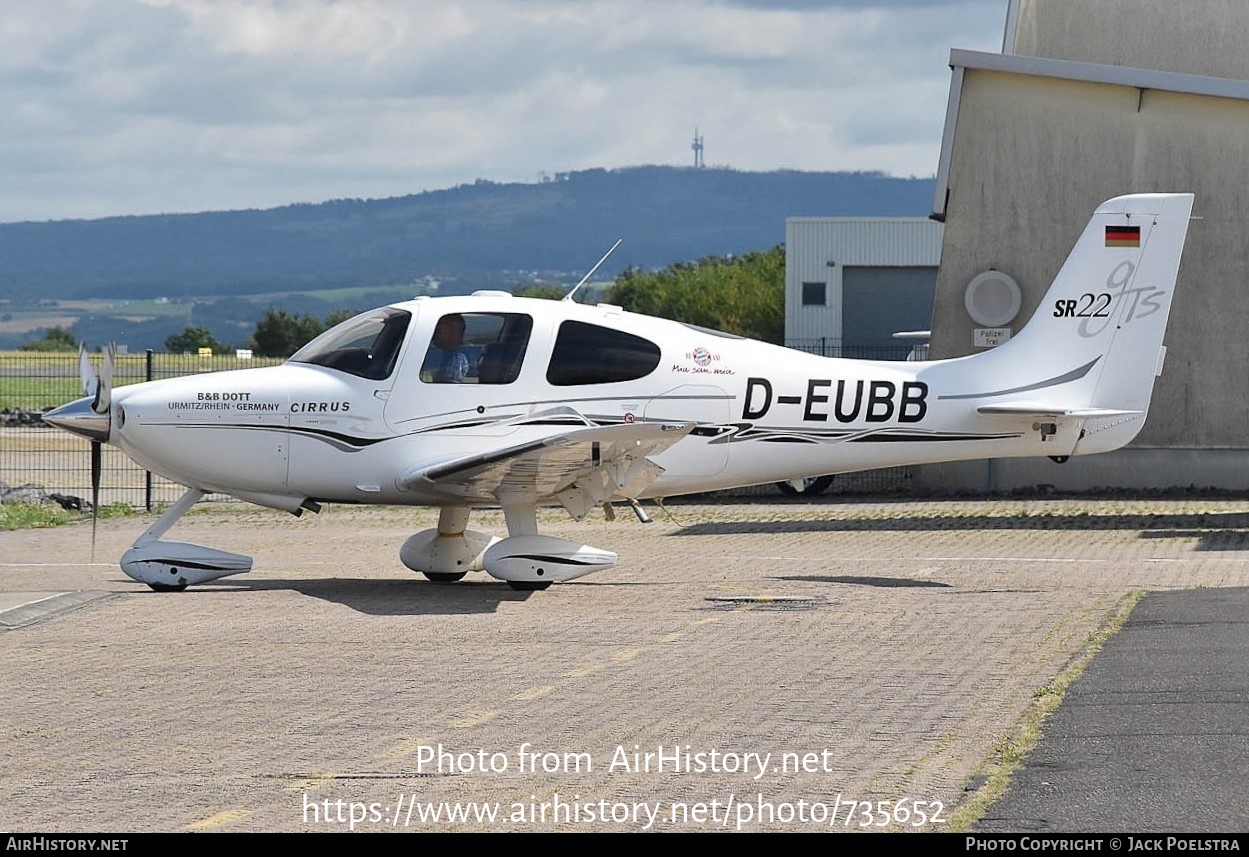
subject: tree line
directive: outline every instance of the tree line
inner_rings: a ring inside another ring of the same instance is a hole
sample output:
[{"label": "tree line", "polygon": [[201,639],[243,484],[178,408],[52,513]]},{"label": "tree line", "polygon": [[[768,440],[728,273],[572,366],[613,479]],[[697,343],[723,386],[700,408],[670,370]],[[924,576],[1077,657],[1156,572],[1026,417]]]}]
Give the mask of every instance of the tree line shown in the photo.
[{"label": "tree line", "polygon": [[[632,266],[621,273],[605,294],[605,300],[629,311],[665,318],[778,344],[783,344],[785,260],[783,244],[769,250],[724,257],[710,256],[694,262],[676,263],[655,272]],[[322,320],[311,313],[296,314],[272,305],[266,310],[246,344],[259,357],[288,357],[322,332],[356,314],[348,309],[335,310]],[[215,353],[229,353],[235,346],[219,342],[205,326],[190,326],[164,340],[167,352],[192,353],[207,347]],[[79,347],[72,333],[58,326],[47,331],[44,337],[21,344],[20,351],[74,351]],[[568,287],[540,282],[514,289],[518,296],[561,300]]]},{"label": "tree line", "polygon": [[783,244],[769,250],[750,252],[739,256],[707,257],[695,262],[673,264],[659,271],[650,272],[634,267],[626,269],[607,293],[607,301],[627,310],[670,319],[778,344],[784,342],[784,305],[785,257]]},{"label": "tree line", "polygon": [[[249,348],[259,357],[288,357],[322,332],[355,315],[351,310],[336,310],[322,320],[310,313],[296,314],[271,306],[257,324],[255,330],[243,347]],[[226,354],[236,349],[235,345],[220,342],[207,327],[199,326],[187,326],[182,332],[168,336],[164,343],[166,351],[173,353],[195,353],[204,348],[210,349],[213,354]],[[79,343],[70,330],[57,326],[46,331],[43,337],[25,342],[18,346],[18,350],[34,352],[71,352],[79,349]]]}]

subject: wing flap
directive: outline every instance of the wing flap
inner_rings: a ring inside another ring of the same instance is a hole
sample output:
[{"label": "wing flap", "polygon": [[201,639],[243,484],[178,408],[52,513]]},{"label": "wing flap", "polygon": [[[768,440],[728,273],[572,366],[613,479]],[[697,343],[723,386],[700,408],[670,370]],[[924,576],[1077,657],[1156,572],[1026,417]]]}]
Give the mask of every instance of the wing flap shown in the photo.
[{"label": "wing flap", "polygon": [[575,429],[498,450],[476,454],[410,470],[397,480],[402,488],[420,488],[471,502],[520,502],[524,503],[561,502],[574,517],[581,517],[593,507],[611,499],[635,496],[664,471],[650,459],[683,438],[694,428],[694,423],[634,423],[612,426]]}]

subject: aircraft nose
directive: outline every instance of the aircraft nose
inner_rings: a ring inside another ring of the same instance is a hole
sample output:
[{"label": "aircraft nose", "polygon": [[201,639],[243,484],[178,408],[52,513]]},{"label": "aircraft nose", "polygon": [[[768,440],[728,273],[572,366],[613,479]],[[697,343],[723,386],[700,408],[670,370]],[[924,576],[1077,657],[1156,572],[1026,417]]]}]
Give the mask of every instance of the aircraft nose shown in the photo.
[{"label": "aircraft nose", "polygon": [[109,412],[97,413],[91,408],[95,397],[87,396],[59,407],[43,415],[43,420],[54,426],[94,441],[108,442],[110,433],[110,416]]}]

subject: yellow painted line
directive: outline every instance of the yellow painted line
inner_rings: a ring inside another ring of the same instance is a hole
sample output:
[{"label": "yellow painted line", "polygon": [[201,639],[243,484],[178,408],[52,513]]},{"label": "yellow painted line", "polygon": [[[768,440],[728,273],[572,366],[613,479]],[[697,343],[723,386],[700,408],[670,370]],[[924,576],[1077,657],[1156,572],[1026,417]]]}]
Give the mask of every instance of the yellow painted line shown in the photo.
[{"label": "yellow painted line", "polygon": [[401,759],[410,755],[421,747],[429,744],[427,739],[422,738],[420,739],[408,739],[401,742],[389,753],[392,759]]},{"label": "yellow painted line", "polygon": [[334,779],[335,775],[333,772],[322,772],[295,781],[285,787],[285,791],[296,792],[311,790],[316,788],[323,783]]},{"label": "yellow painted line", "polygon": [[[511,698],[515,701],[526,702],[546,696],[558,690],[558,685],[539,685],[523,690]],[[481,711],[472,714],[464,719],[451,724],[452,728],[470,728],[487,722],[501,713],[497,711]],[[564,678],[574,679],[583,678],[605,670],[607,665],[599,663],[581,666],[563,673]],[[642,649],[632,648],[612,653],[611,660],[617,663],[624,663],[635,659],[644,653]],[[401,758],[408,755],[423,744],[411,739],[402,743],[391,753],[392,758]],[[681,639],[685,632],[677,631],[658,638],[657,642],[662,644],[675,642]],[[719,617],[710,617],[693,622],[691,627],[697,627],[719,621]]]},{"label": "yellow painted line", "polygon": [[252,814],[250,810],[240,809],[232,809],[219,812],[209,817],[186,826],[186,830],[203,830],[222,826],[246,817]]},{"label": "yellow painted line", "polygon": [[500,713],[497,711],[489,711],[484,710],[473,713],[461,721],[451,723],[451,728],[469,728],[486,723],[496,717]]},{"label": "yellow painted line", "polygon": [[601,664],[591,664],[566,672],[564,675],[569,678],[579,678],[587,676],[600,671],[606,668]]}]

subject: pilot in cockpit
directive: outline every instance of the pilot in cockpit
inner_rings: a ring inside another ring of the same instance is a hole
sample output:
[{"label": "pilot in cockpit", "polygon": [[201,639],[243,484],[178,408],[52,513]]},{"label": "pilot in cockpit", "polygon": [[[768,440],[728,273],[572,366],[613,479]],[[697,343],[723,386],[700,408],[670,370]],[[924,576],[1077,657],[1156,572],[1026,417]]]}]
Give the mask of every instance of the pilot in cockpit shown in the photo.
[{"label": "pilot in cockpit", "polygon": [[462,383],[466,381],[470,372],[470,361],[462,349],[466,326],[463,316],[457,313],[443,316],[438,322],[420,372],[421,381],[433,383]]}]

